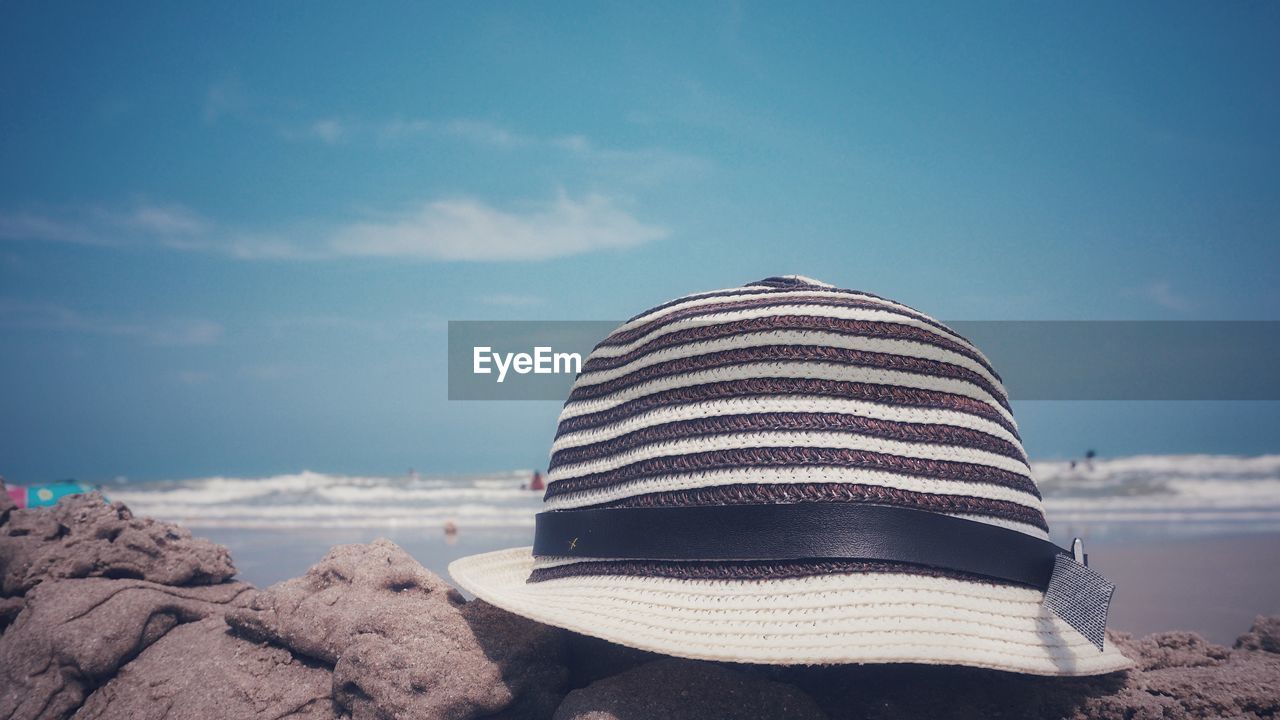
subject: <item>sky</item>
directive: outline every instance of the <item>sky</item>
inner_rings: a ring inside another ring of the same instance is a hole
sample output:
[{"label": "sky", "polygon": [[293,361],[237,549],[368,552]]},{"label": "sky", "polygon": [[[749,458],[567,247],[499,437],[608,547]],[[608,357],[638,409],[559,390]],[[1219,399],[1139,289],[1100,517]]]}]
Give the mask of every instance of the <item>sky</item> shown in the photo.
[{"label": "sky", "polygon": [[[308,469],[332,473],[479,472],[544,465],[559,408],[556,402],[447,402],[444,337],[448,320],[622,319],[673,297],[793,272],[894,298],[943,319],[1280,319],[1280,6],[1273,3],[570,3],[402,4],[276,3],[227,9],[223,3],[8,3],[0,7],[0,474],[13,481],[263,475]],[[1273,402],[1021,402],[1014,408],[1033,457],[1162,452],[1280,453],[1280,408]]]}]

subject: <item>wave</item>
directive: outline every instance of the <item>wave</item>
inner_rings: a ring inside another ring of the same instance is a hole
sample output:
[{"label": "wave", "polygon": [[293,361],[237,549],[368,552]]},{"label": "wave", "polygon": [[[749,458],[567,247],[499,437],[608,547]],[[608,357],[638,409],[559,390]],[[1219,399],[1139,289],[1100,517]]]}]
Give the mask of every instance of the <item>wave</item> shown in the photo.
[{"label": "wave", "polygon": [[[444,476],[372,476],[329,474],[311,471],[257,478],[211,477],[111,485],[104,489],[112,499],[122,500],[137,513],[179,522],[191,527],[267,528],[384,527],[438,527],[446,522],[474,528],[529,528],[541,506],[541,493],[522,489],[532,471],[515,470],[502,473]],[[1086,461],[1033,461],[1032,471],[1040,486],[1051,527],[1081,528],[1144,526],[1174,533],[1280,529],[1280,454],[1249,457],[1211,455],[1149,455]]]}]

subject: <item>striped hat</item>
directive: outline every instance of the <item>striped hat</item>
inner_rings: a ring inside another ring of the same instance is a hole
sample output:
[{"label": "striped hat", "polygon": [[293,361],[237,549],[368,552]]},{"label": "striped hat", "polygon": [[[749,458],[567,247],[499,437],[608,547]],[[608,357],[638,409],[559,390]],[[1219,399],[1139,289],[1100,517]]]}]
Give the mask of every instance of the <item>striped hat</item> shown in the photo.
[{"label": "striped hat", "polygon": [[1112,585],[1086,567],[1081,552],[1054,546],[1002,381],[982,352],[943,324],[905,305],[794,275],[691,295],[655,307],[623,323],[590,353],[561,413],[533,546],[464,557],[449,566],[460,586],[488,602],[528,618],[638,648],[689,658],[767,664],[916,663],[965,665],[1045,675],[1089,675],[1127,668],[1130,662],[1103,638]]}]

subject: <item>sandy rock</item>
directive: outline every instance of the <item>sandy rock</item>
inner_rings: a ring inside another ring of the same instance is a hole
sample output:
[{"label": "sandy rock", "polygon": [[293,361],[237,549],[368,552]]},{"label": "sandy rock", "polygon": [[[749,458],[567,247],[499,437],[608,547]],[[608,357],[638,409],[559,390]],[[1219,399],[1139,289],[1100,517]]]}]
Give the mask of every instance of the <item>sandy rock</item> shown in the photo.
[{"label": "sandy rock", "polygon": [[1280,655],[1255,651],[1235,651],[1221,662],[1210,665],[1163,667],[1159,669],[1129,673],[1124,686],[1117,692],[1088,699],[1074,716],[1079,719],[1098,718],[1105,720],[1171,718],[1273,718],[1280,714]]},{"label": "sandy rock", "polygon": [[[241,582],[185,588],[170,587],[144,581],[92,578],[43,582],[26,595],[23,610],[0,639],[0,717],[11,719],[70,717],[91,690],[112,677],[121,666],[178,625],[222,614],[228,606],[246,602],[254,590]],[[197,654],[200,650],[192,646],[189,651]]]},{"label": "sandy rock", "polygon": [[1280,616],[1258,616],[1249,632],[1239,637],[1235,644],[1236,649],[1259,650],[1274,653],[1280,653]]},{"label": "sandy rock", "polygon": [[12,511],[0,531],[0,595],[21,595],[40,582],[58,578],[104,577],[137,579],[170,585],[195,585],[221,583],[236,573],[227,550],[206,540],[194,538],[184,528],[146,518],[135,518],[121,502],[107,504],[99,492],[67,496],[52,508],[29,508]]},{"label": "sandy rock", "polygon": [[16,618],[24,605],[24,599],[20,597],[12,597],[8,598],[0,598],[0,633],[2,633]]},{"label": "sandy rock", "polygon": [[969,668],[916,666],[860,666],[777,670],[776,678],[793,683],[810,693],[834,720],[905,720],[909,718],[1070,718],[1074,720],[1141,720],[1195,718],[1263,718],[1280,711],[1280,655],[1247,651],[1230,651],[1189,633],[1161,633],[1137,641],[1121,633],[1110,637],[1142,670],[1083,678],[1046,678]]},{"label": "sandy rock", "polygon": [[331,697],[331,675],[326,669],[301,661],[282,648],[250,642],[231,634],[221,618],[211,618],[178,627],[150,646],[87,699],[82,709],[74,716],[78,720],[156,720],[180,718],[207,720],[277,719],[282,718],[331,720],[339,716]]},{"label": "sandy rock", "polygon": [[1122,652],[1132,657],[1139,668],[1143,670],[1156,670],[1181,667],[1209,667],[1223,664],[1232,653],[1228,648],[1208,642],[1196,633],[1186,632],[1167,632],[1153,634],[1136,641],[1129,641],[1122,645]]},{"label": "sandy rock", "polygon": [[800,719],[827,717],[814,700],[798,688],[769,680],[760,671],[750,672],[718,664],[668,658],[647,663],[570,693],[555,713],[554,720],[671,720],[713,718],[752,720],[777,718]]},{"label": "sandy rock", "polygon": [[367,545],[338,546],[302,577],[275,585],[257,597],[249,608],[228,613],[227,622],[245,637],[268,641],[334,666],[334,698],[356,718],[470,718],[505,711],[535,713],[553,707],[566,674],[561,657],[562,633],[478,603],[466,604],[460,594],[390,541],[379,540]]}]

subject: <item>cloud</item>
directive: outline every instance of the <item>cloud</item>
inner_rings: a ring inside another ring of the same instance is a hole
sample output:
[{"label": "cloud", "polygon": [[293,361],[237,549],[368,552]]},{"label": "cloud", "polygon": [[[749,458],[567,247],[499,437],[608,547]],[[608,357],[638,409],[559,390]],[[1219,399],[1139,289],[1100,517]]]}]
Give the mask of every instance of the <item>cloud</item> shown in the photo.
[{"label": "cloud", "polygon": [[[250,94],[236,77],[230,77],[211,85],[206,91],[201,114],[206,124],[213,125],[226,118],[264,128],[289,141],[316,142],[331,146],[347,142],[369,141],[378,146],[388,146],[423,138],[458,140],[491,149],[559,152],[582,162],[585,171],[598,175],[602,171],[623,182],[652,184],[660,179],[679,177],[711,167],[705,158],[655,147],[622,149],[603,147],[579,134],[544,135],[518,131],[493,120],[472,118],[376,118],[347,115],[341,118],[323,115],[309,118],[299,115],[299,102]],[[757,114],[746,114],[745,119],[758,122]],[[703,91],[694,85],[695,96],[700,97]]]},{"label": "cloud", "polygon": [[486,148],[502,151],[518,150],[552,152],[580,163],[587,172],[598,175],[607,174],[613,179],[633,184],[652,184],[663,179],[705,172],[712,166],[705,158],[658,147],[646,147],[626,149],[601,146],[582,134],[539,136],[520,132],[487,120],[457,119],[443,121],[397,118],[379,122],[328,119],[315,121],[302,127],[282,131],[281,136],[293,141],[318,141],[330,146],[345,140],[371,139],[380,146],[398,145],[422,137],[449,140],[458,140]]},{"label": "cloud", "polygon": [[180,206],[137,203],[123,209],[106,209],[95,206],[75,208],[58,208],[39,212],[23,210],[13,211],[0,210],[0,240],[27,241],[35,240],[89,245],[116,246],[140,242],[155,242],[179,246],[210,231],[211,223],[191,210]]},{"label": "cloud", "polygon": [[226,228],[182,206],[143,204],[121,211],[71,211],[69,217],[0,211],[0,239],[166,247],[171,249],[218,254],[245,260],[320,260],[350,257],[489,262],[551,259],[602,250],[631,248],[667,236],[666,228],[639,220],[617,200],[597,193],[575,198],[562,191],[548,202],[526,204],[517,209],[502,209],[475,198],[461,197],[431,200],[405,210],[319,228],[268,230]]},{"label": "cloud", "polygon": [[583,135],[567,135],[551,139],[549,143],[581,161],[594,172],[601,173],[635,184],[651,185],[668,178],[687,177],[707,171],[711,164],[703,158],[660,148],[623,149],[600,147]]},{"label": "cloud", "polygon": [[330,248],[336,255],[355,256],[398,257],[461,261],[538,260],[579,254],[597,250],[633,247],[666,236],[666,229],[639,221],[606,196],[592,195],[576,200],[561,192],[552,203],[520,212],[503,211],[473,199],[465,198],[433,201],[404,214],[379,221],[355,223],[341,229],[332,236]]},{"label": "cloud", "polygon": [[117,219],[117,223],[126,227],[132,227],[143,232],[159,235],[192,236],[201,234],[208,231],[210,227],[209,222],[191,210],[180,206],[139,205],[126,215]]},{"label": "cloud", "polygon": [[247,95],[241,83],[236,78],[228,78],[211,85],[206,91],[201,112],[202,118],[206,124],[214,124],[226,117],[241,117],[245,115],[249,106]]},{"label": "cloud", "polygon": [[325,118],[313,122],[301,130],[295,129],[281,129],[280,134],[285,138],[291,140],[314,140],[330,146],[336,145],[345,139],[350,133],[352,129],[347,122],[337,118]]},{"label": "cloud", "polygon": [[15,212],[0,212],[0,239],[9,240],[36,240],[82,244],[108,244],[90,229],[72,220],[29,212],[19,211]]},{"label": "cloud", "polygon": [[385,145],[433,131],[439,126],[435,123],[427,120],[394,118],[391,120],[376,124],[373,130],[375,138]]},{"label": "cloud", "polygon": [[533,139],[486,121],[460,119],[451,121],[442,125],[443,131],[451,135],[478,143],[500,147],[513,147],[529,145],[535,143]]},{"label": "cloud", "polygon": [[1164,308],[1180,312],[1188,311],[1194,308],[1194,304],[1187,298],[1175,290],[1170,282],[1163,280],[1152,281],[1138,290],[1144,298]]},{"label": "cloud", "polygon": [[158,324],[146,325],[118,325],[114,327],[118,334],[141,337],[150,344],[165,346],[202,346],[215,344],[222,336],[224,331],[221,325],[212,321],[184,319],[185,320],[167,320]]},{"label": "cloud", "polygon": [[205,319],[177,318],[162,318],[143,321],[123,321],[116,319],[87,316],[79,312],[56,304],[36,303],[0,298],[0,327],[13,329],[44,330],[84,333],[132,339],[152,346],[187,347],[212,345],[220,340],[225,330],[220,324]]},{"label": "cloud", "polygon": [[319,141],[334,145],[339,139],[365,137],[384,145],[397,143],[425,136],[463,140],[475,144],[500,148],[528,147],[543,144],[537,139],[514,131],[489,121],[469,119],[457,119],[442,121],[418,118],[410,119],[397,117],[382,121],[375,121],[355,119],[341,120],[333,118],[322,119],[282,133],[286,139]]},{"label": "cloud", "polygon": [[331,118],[329,119],[319,120],[312,125],[311,132],[323,142],[330,145],[335,144],[340,141],[345,133],[345,128],[342,122],[336,119]]}]

